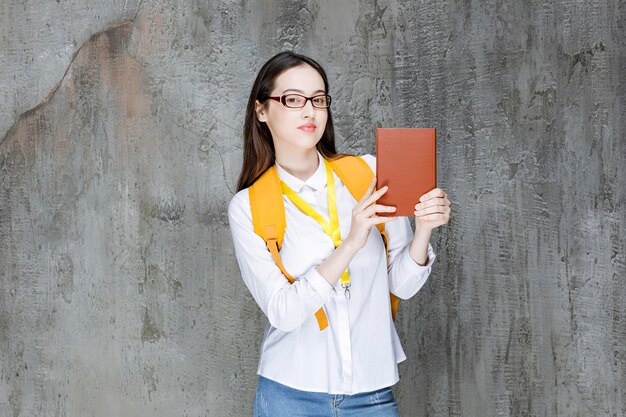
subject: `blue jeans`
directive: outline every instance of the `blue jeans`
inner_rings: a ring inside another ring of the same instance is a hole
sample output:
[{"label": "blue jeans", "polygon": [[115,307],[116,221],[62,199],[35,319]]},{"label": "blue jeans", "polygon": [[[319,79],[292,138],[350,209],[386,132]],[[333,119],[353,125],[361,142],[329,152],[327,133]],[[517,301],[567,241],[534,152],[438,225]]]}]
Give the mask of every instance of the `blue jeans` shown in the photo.
[{"label": "blue jeans", "polygon": [[254,417],[375,417],[399,417],[398,408],[390,387],[375,391],[350,395],[338,395],[297,390],[263,377],[259,376],[254,407]]}]

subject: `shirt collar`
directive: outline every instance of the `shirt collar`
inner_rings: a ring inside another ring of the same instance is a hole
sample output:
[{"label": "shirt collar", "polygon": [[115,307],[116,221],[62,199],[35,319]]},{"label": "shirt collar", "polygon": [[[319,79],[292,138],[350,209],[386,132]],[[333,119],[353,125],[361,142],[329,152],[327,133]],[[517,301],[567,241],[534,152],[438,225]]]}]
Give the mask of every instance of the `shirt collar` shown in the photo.
[{"label": "shirt collar", "polygon": [[289,173],[276,162],[276,166],[279,178],[297,193],[301,192],[302,188],[306,185],[316,191],[322,190],[326,185],[326,173],[323,156],[317,151],[319,164],[315,172],[305,181],[303,181]]}]

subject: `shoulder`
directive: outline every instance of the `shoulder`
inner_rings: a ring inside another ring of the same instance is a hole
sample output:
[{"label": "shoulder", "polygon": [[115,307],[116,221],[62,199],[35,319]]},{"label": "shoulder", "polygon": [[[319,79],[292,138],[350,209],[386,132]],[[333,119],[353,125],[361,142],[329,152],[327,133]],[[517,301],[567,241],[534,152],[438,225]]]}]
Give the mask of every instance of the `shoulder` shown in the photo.
[{"label": "shoulder", "polygon": [[375,174],[376,172],[376,157],[373,155],[369,154],[366,154],[358,156],[365,161]]},{"label": "shoulder", "polygon": [[231,200],[228,207],[228,215],[231,223],[233,219],[237,220],[246,219],[251,219],[250,199],[249,194],[249,188],[246,188],[236,193]]},{"label": "shoulder", "polygon": [[[356,160],[360,159],[367,164],[367,165],[375,175],[376,173],[376,157],[370,154],[358,155],[343,154],[339,159],[346,157],[351,159]],[[348,164],[344,164],[344,168],[348,169],[352,168],[356,168],[353,163]],[[349,176],[349,172],[346,171],[345,174]],[[361,167],[363,165],[357,164]],[[360,171],[358,168],[356,172]]]}]

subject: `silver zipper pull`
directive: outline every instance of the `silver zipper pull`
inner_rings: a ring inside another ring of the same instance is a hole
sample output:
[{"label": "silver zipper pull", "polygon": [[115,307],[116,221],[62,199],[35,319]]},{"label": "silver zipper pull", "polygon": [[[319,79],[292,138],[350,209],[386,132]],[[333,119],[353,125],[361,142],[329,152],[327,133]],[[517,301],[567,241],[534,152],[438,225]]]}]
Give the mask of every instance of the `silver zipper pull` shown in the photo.
[{"label": "silver zipper pull", "polygon": [[344,294],[346,299],[349,300],[351,297],[350,289],[349,289],[351,284],[343,284],[341,285],[344,289]]}]

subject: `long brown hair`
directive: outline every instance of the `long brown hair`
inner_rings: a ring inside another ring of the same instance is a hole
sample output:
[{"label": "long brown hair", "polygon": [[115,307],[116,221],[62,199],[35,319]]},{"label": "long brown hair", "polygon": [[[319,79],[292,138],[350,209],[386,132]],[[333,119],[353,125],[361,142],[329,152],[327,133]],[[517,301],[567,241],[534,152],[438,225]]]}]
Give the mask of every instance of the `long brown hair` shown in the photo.
[{"label": "long brown hair", "polygon": [[[253,184],[256,179],[275,163],[275,151],[271,134],[266,124],[258,120],[255,108],[256,99],[263,104],[267,100],[274,86],[276,78],[285,71],[291,68],[307,64],[317,70],[324,82],[326,93],[329,94],[329,86],[325,71],[316,61],[306,56],[287,51],[276,55],[266,62],[260,70],[253,85],[247,106],[243,133],[244,145],[242,168],[238,182],[237,191],[244,189]],[[337,156],[331,111],[329,107],[326,126],[322,136],[315,148],[326,158],[333,159]]]}]

